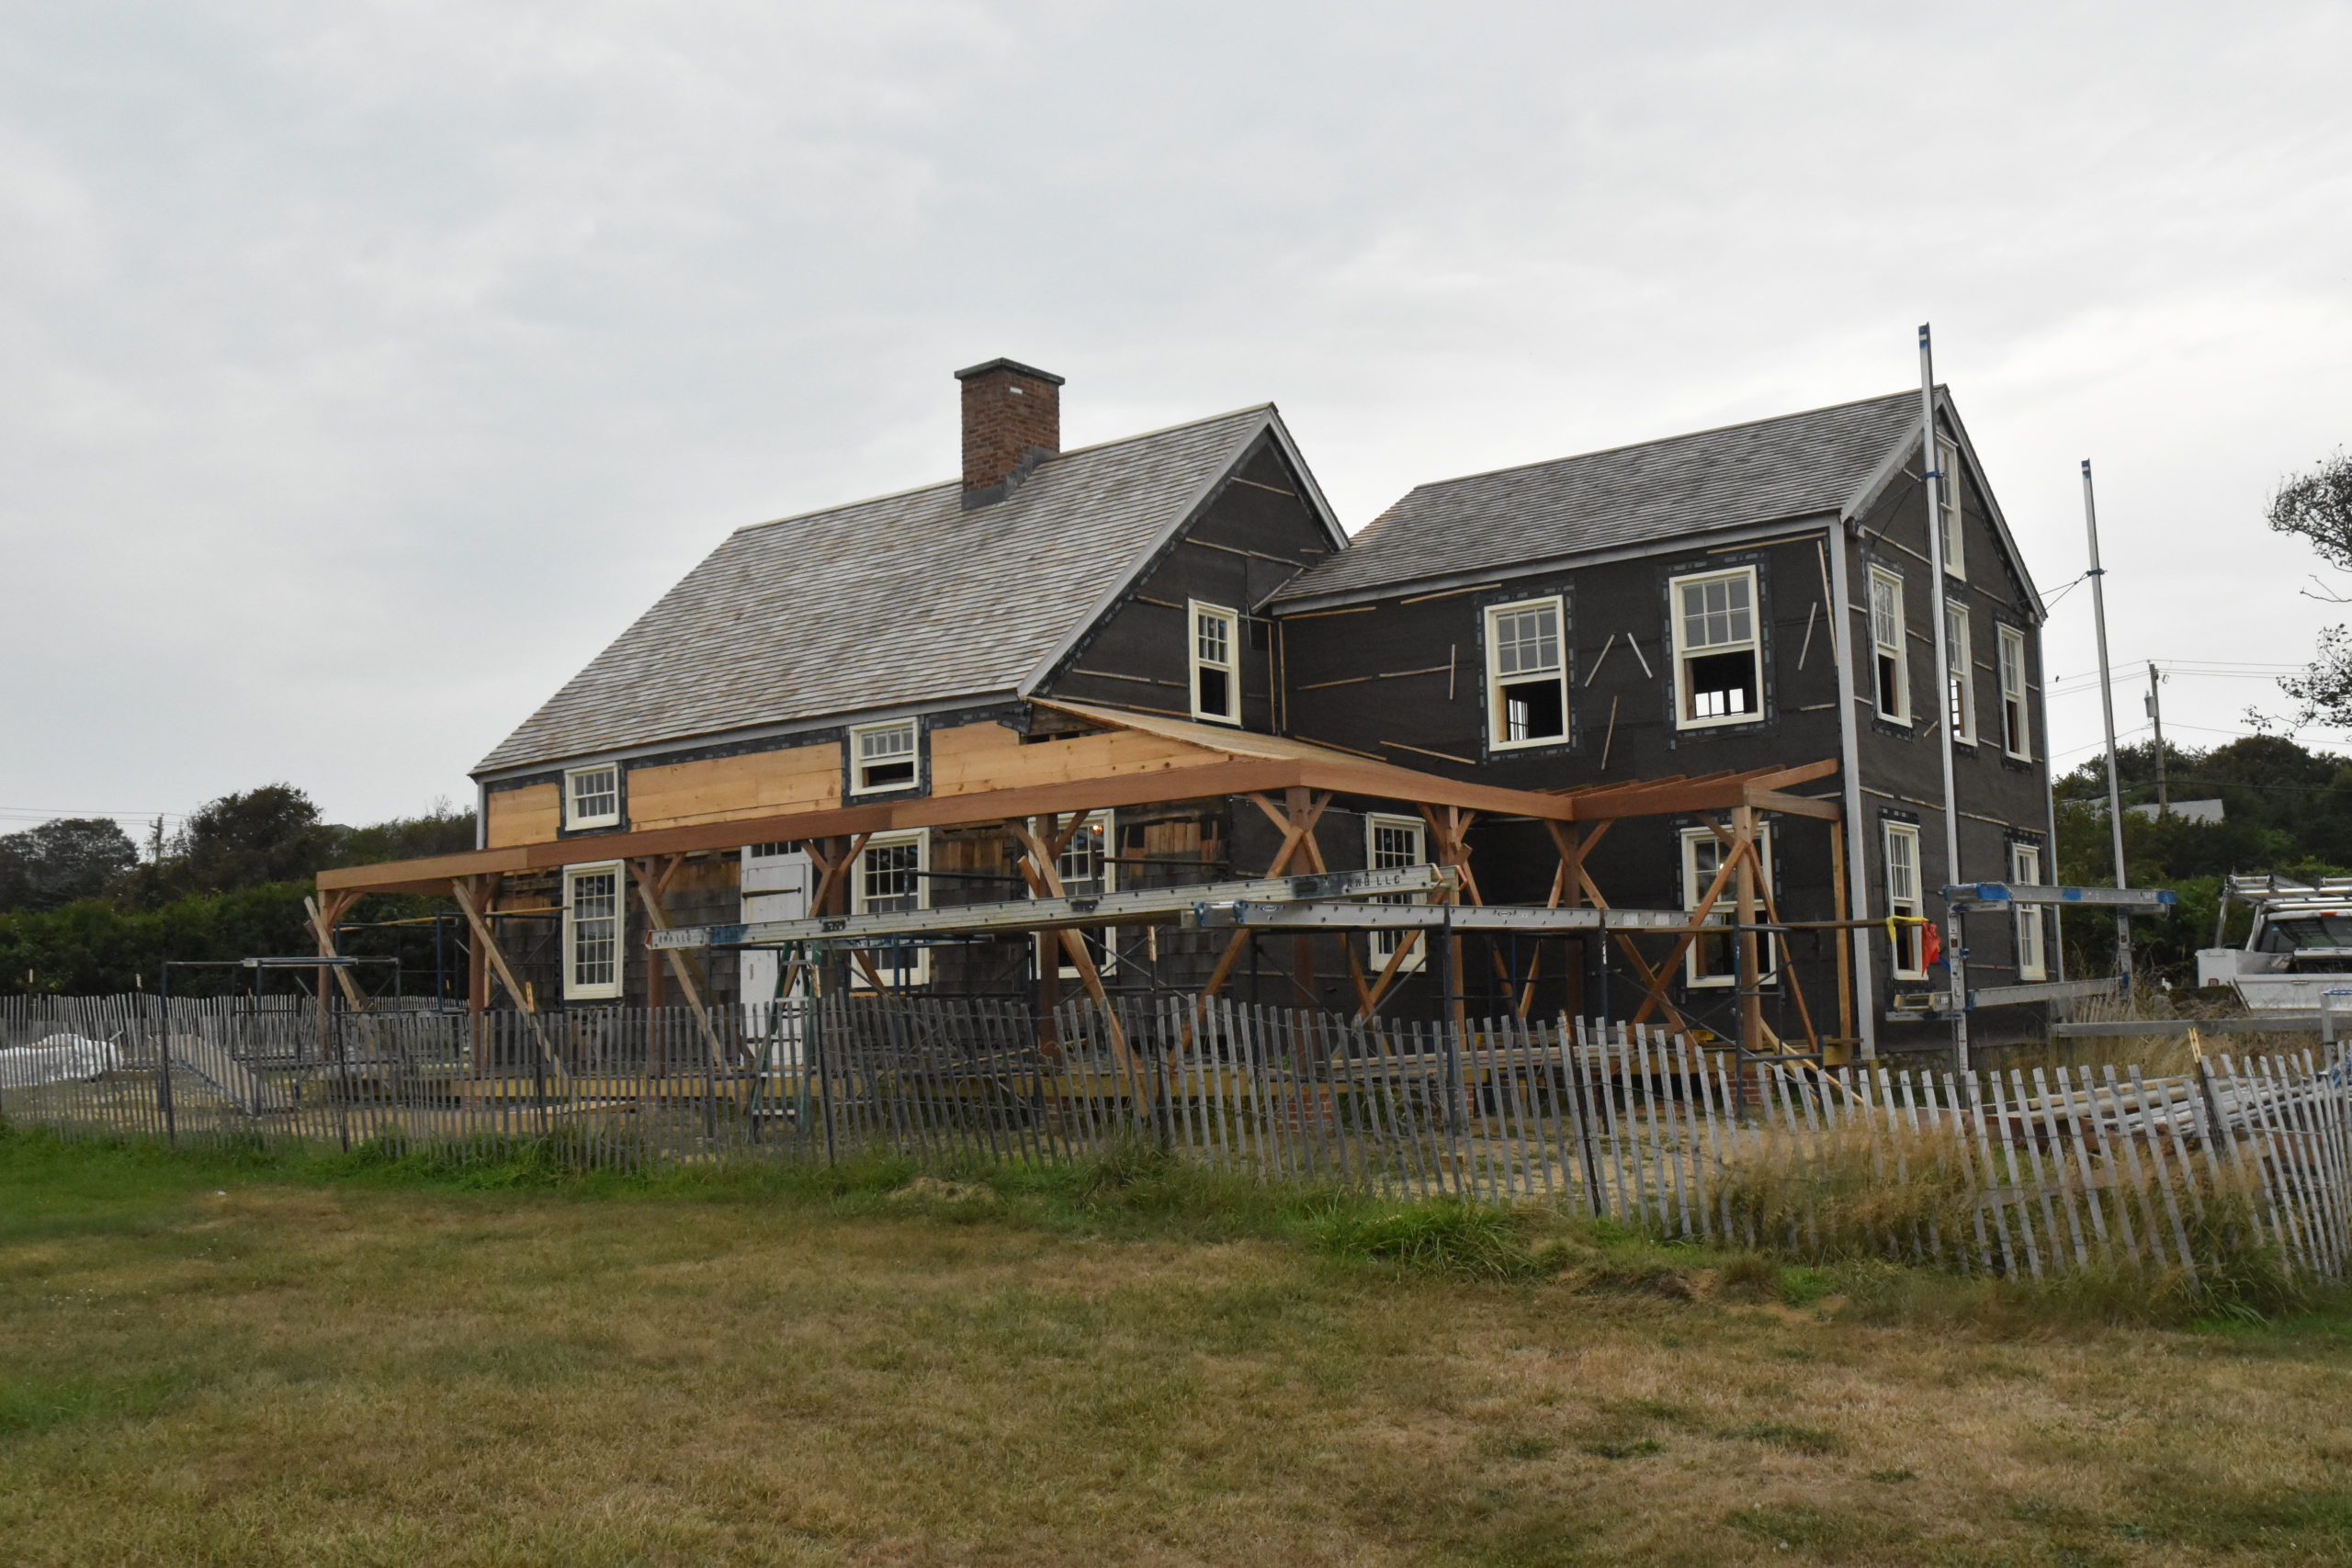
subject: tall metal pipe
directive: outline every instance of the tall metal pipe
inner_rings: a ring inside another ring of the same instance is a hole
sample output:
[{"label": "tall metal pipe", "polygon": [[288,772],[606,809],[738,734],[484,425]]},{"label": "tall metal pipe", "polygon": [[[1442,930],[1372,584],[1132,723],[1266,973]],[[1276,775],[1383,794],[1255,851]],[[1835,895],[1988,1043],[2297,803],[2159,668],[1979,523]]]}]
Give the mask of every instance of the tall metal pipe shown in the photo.
[{"label": "tall metal pipe", "polygon": [[[1918,331],[1921,378],[1922,455],[1931,576],[1931,622],[1942,740],[1940,750],[1946,886],[1962,882],[1956,797],[1956,751],[1945,554],[1941,520],[1939,457],[1930,327],[1923,322]],[[1948,896],[1944,899],[1944,954],[1951,978],[1950,1009],[1952,1023],[1952,1055],[1955,1071],[1967,1072],[1971,1066],[1966,999],[1965,953],[1960,918]]]},{"label": "tall metal pipe", "polygon": [[[2107,792],[2112,844],[2115,886],[2120,889],[2128,886],[2120,814],[2117,743],[2103,593],[2103,568],[2100,561],[2092,468],[2089,459],[2083,459],[2081,468],[2089,559],[2088,577],[2092,585],[2096,638],[2106,745]],[[2118,974],[2128,997],[2132,973],[2129,917],[2120,906],[2116,914]]]}]

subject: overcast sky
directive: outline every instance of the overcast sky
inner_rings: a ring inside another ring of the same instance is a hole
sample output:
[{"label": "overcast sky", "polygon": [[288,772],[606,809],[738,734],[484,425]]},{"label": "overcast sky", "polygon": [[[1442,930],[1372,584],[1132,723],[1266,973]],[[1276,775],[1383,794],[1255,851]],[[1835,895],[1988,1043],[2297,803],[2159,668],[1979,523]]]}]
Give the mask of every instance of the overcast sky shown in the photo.
[{"label": "overcast sky", "polygon": [[[2315,561],[2260,521],[2275,483],[2352,438],[2352,8],[2343,5],[1907,6],[1245,4],[116,4],[16,0],[0,20],[0,829],[61,812],[179,813],[223,792],[285,779],[349,822],[470,799],[466,770],[726,533],[741,524],[951,477],[956,467],[954,367],[1001,353],[1063,373],[1070,446],[1274,400],[1351,528],[1419,482],[1916,385],[1915,325],[1933,321],[1939,362],[2046,594],[2084,568],[2077,461],[2097,462],[2117,660],[2287,666],[2345,611],[2298,595]],[[2166,688],[2167,732],[2190,744],[2224,739],[2250,702],[2285,707],[2267,681],[2181,673]],[[2088,592],[2058,600],[2048,644],[2054,675],[2091,669]],[[2097,744],[2097,693],[2080,682],[2052,706],[2061,768]],[[2118,717],[2143,723],[2136,670]]]}]

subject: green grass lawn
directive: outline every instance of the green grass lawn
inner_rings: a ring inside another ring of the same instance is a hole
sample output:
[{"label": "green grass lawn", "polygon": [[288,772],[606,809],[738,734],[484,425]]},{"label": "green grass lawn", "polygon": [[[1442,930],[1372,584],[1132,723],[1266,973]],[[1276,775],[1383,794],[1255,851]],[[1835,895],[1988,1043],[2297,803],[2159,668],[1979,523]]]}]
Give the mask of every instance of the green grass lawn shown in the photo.
[{"label": "green grass lawn", "polygon": [[901,1186],[903,1170],[741,1186],[537,1181],[481,1189],[417,1169],[75,1149],[0,1133],[0,1562],[115,1564],[1261,1563],[2138,1563],[2352,1562],[2352,1324],[2324,1315],[2223,1330],[2109,1326],[1972,1287],[1874,1272],[1808,1274],[1578,1234],[1198,1187],[1142,1171]]}]

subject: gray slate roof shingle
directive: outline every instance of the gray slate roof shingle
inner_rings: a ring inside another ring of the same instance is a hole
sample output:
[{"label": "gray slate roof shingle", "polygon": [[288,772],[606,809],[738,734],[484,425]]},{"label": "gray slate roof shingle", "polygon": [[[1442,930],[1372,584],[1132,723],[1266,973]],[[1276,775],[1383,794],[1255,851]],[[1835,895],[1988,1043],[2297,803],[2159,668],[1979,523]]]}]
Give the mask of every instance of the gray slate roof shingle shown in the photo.
[{"label": "gray slate roof shingle", "polygon": [[476,766],[480,773],[810,718],[1017,689],[1122,586],[1275,417],[1269,404],[1069,453],[1042,464],[1009,499],[967,513],[956,481],[739,529]]},{"label": "gray slate roof shingle", "polygon": [[1348,547],[1294,578],[1272,596],[1276,604],[1501,569],[1517,570],[1595,550],[1641,544],[1702,530],[1838,512],[1918,426],[1919,393],[1912,391],[1419,486],[1353,536]]}]

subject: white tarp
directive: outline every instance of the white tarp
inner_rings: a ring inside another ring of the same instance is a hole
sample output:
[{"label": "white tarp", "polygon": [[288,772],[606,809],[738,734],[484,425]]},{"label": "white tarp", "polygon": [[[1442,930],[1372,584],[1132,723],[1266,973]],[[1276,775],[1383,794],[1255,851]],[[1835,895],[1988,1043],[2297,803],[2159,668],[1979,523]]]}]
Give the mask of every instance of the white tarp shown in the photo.
[{"label": "white tarp", "polygon": [[72,1034],[59,1032],[30,1045],[0,1049],[0,1089],[25,1089],[47,1084],[91,1080],[124,1066],[123,1053],[114,1044]]}]

